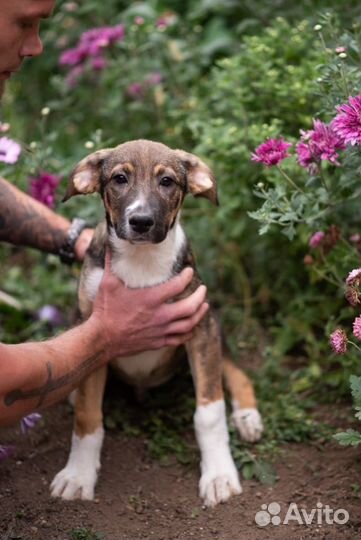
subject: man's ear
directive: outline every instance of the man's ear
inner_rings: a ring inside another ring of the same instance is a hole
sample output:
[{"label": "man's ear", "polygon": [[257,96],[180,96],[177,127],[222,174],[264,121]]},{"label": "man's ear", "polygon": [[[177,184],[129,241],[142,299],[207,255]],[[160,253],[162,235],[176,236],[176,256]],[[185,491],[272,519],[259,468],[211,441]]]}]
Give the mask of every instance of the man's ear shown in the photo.
[{"label": "man's ear", "polygon": [[215,178],[211,170],[203,161],[193,154],[180,150],[175,150],[176,154],[181,160],[187,172],[188,191],[195,197],[204,197],[210,200],[213,204],[218,205],[217,187]]},{"label": "man's ear", "polygon": [[114,149],[111,148],[99,150],[89,155],[79,162],[70,175],[67,190],[62,200],[63,203],[75,195],[92,193],[100,190],[100,175],[101,167],[104,161],[111,153]]}]

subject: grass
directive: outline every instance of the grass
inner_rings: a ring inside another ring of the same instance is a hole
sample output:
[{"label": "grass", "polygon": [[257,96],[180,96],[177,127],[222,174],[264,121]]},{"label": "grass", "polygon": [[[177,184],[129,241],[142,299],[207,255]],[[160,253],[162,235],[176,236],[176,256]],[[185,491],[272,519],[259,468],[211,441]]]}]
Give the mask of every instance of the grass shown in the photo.
[{"label": "grass", "polygon": [[104,536],[103,534],[95,532],[94,531],[84,527],[78,527],[69,531],[69,539],[72,540],[102,540]]}]

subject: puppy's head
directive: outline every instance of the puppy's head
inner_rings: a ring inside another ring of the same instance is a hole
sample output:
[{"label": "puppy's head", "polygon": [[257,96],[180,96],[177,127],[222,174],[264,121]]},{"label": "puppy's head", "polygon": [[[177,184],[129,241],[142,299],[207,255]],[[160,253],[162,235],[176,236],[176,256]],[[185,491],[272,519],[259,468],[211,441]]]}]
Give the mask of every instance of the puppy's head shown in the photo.
[{"label": "puppy's head", "polygon": [[173,150],[162,144],[144,140],[126,142],[112,149],[105,149],[94,152],[82,160],[72,172],[64,201],[75,195],[99,192],[103,198],[108,226],[114,229],[117,236],[132,243],[158,243],[163,241],[175,222],[178,212],[187,193],[207,198],[217,205],[217,196],[215,179],[207,165],[194,155],[180,150]]}]

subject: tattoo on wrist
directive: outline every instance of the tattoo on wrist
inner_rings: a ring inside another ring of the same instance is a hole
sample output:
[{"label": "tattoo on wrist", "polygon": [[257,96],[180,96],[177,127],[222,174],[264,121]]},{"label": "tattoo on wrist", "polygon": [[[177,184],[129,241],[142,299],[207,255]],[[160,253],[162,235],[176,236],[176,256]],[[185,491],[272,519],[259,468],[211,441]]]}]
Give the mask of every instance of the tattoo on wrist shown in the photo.
[{"label": "tattoo on wrist", "polygon": [[51,362],[46,362],[47,378],[46,382],[42,385],[33,389],[25,391],[18,389],[12,391],[5,395],[4,400],[4,404],[8,407],[19,401],[39,397],[39,400],[35,408],[41,407],[47,397],[50,393],[70,384],[78,382],[91,371],[92,367],[95,367],[99,359],[103,355],[102,351],[93,355],[82,364],[68,373],[56,379],[53,378],[53,370]]}]

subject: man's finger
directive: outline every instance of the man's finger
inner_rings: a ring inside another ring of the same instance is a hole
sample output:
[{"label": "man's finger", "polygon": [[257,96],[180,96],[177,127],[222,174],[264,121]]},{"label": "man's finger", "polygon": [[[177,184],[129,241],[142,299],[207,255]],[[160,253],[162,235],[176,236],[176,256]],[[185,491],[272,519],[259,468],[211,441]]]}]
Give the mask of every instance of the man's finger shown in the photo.
[{"label": "man's finger", "polygon": [[191,332],[196,325],[200,322],[210,307],[208,303],[203,303],[196,313],[193,316],[173,322],[166,328],[166,333],[170,335],[185,334]]},{"label": "man's finger", "polygon": [[205,299],[207,290],[205,286],[201,284],[198,289],[189,296],[185,298],[169,304],[165,305],[163,309],[164,309],[163,317],[166,324],[172,321],[185,318],[190,317],[198,310]]},{"label": "man's finger", "polygon": [[108,275],[112,273],[111,270],[111,253],[109,247],[106,247],[105,254],[105,262],[104,271],[105,275]]},{"label": "man's finger", "polygon": [[163,303],[167,301],[172,299],[184,291],[184,290],[191,282],[194,274],[194,270],[190,267],[186,267],[182,272],[165,283],[158,286],[156,286],[157,292],[157,303]]}]

